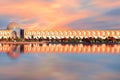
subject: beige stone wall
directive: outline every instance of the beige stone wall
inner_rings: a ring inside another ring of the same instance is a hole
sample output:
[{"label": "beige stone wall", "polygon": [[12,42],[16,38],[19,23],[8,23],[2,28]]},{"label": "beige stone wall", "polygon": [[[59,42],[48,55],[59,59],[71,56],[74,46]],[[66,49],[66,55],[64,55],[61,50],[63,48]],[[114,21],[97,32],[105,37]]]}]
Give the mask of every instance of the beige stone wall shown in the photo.
[{"label": "beige stone wall", "polygon": [[0,30],[0,40],[3,36],[3,38],[8,38],[12,36],[12,32],[9,30]]},{"label": "beige stone wall", "polygon": [[55,37],[59,38],[70,37],[108,37],[108,36],[112,37],[112,36],[117,38],[120,37],[120,30],[75,30],[61,31],[47,31],[33,30],[25,30],[25,34],[24,32],[25,38],[29,38],[27,37],[31,38],[32,34],[35,38],[42,37],[50,37],[51,39],[51,37],[55,38]]},{"label": "beige stone wall", "polygon": [[[32,34],[34,37],[34,38],[38,38],[42,37],[46,38],[47,37],[52,38],[50,37],[54,38],[58,37],[56,38],[62,38],[67,37],[65,38],[72,37],[106,37],[110,36],[113,37],[111,36],[118,38],[120,38],[120,30],[74,30],[60,31],[61,30],[57,31],[53,31],[52,30],[50,31],[49,31],[45,30],[47,31],[37,30],[25,30],[24,33],[25,38],[31,38]],[[4,37],[5,38],[11,37],[12,35],[12,34],[11,30],[0,30],[0,38]]]}]

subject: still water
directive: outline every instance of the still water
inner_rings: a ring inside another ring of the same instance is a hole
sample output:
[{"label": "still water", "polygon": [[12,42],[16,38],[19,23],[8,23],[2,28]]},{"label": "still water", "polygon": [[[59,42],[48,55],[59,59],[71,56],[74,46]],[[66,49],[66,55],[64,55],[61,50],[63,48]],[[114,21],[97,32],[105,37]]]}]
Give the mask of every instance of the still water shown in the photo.
[{"label": "still water", "polygon": [[22,45],[4,44],[0,44],[0,80],[120,80],[120,46],[119,44],[115,45],[104,45],[106,44],[98,45],[93,45],[73,44],[27,44]]}]

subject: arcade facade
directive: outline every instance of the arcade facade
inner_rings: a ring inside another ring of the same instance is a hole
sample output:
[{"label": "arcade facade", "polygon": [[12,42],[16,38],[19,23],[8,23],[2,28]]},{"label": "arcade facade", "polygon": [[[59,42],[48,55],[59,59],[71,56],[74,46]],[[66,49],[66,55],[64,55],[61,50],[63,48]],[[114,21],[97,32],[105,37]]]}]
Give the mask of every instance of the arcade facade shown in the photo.
[{"label": "arcade facade", "polygon": [[45,30],[47,31],[35,30],[25,30],[24,37],[27,38],[31,38],[33,34],[34,39],[35,38],[41,38],[39,37],[48,38],[46,37],[51,38],[59,38],[57,39],[62,38],[67,38],[72,37],[70,38],[79,37],[77,38],[81,37],[79,38],[88,37],[95,37],[95,38],[99,37],[103,38],[107,37],[111,37],[120,38],[120,30],[74,30],[60,31],[49,31]]},{"label": "arcade facade", "polygon": [[60,31],[52,30],[42,30],[44,31],[40,30],[25,30],[20,28],[19,24],[15,23],[16,22],[12,22],[9,24],[8,25],[6,30],[0,30],[0,39],[3,38],[16,38],[14,37],[22,38],[26,38],[26,39],[30,38],[28,39],[33,38],[40,38],[40,37],[52,39],[51,38],[59,39],[62,38],[67,38],[71,37],[72,38],[76,37],[80,38],[87,37],[93,37],[97,38],[98,37],[102,38],[111,37],[120,38],[120,30],[63,30],[65,31],[61,30],[63,31],[59,30]]}]

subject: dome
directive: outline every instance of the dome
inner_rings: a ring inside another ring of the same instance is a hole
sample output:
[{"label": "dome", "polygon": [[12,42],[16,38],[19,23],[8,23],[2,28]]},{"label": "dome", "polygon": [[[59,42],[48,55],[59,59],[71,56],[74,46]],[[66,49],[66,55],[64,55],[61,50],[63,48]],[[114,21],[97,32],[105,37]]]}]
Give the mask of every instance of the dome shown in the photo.
[{"label": "dome", "polygon": [[19,24],[15,22],[12,22],[8,24],[7,29],[9,30],[15,28],[20,28],[20,25]]}]

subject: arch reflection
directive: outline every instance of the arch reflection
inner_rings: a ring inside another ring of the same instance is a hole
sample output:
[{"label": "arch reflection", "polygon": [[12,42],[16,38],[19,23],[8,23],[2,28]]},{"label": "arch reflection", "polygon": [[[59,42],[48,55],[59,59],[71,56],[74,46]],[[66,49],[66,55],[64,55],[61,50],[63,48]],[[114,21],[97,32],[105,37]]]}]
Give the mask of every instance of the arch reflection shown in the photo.
[{"label": "arch reflection", "polygon": [[110,45],[103,44],[99,45],[94,45],[96,44],[92,45],[78,44],[63,44],[65,45],[61,44],[23,44],[25,45],[21,44],[23,45],[13,44],[0,44],[0,52],[6,52],[8,56],[12,58],[13,59],[15,59],[19,57],[21,53],[27,54],[30,53],[74,53],[72,54],[78,53],[76,54],[85,53],[90,53],[94,54],[95,52],[95,54],[100,53],[106,54],[106,53],[110,54],[109,53],[115,54],[113,53],[118,53],[119,55],[120,51],[120,44]]},{"label": "arch reflection", "polygon": [[41,45],[37,44],[31,44],[33,45],[29,44],[31,45],[24,45],[24,53],[38,53],[36,52],[40,53],[38,52],[44,52],[49,53],[47,52],[56,53],[120,53],[120,45],[104,45],[106,44],[98,45],[91,45],[77,44],[64,44],[66,45],[58,44],[47,44],[49,45],[45,44]]}]

